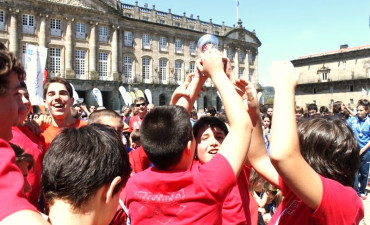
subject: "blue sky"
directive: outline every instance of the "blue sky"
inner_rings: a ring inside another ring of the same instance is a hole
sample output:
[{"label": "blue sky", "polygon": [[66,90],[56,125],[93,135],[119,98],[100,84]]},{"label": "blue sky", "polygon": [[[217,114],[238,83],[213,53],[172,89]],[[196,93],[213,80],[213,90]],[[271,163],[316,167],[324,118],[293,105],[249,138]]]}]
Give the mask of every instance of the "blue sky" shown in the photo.
[{"label": "blue sky", "polygon": [[[239,0],[239,17],[243,22],[243,26],[250,31],[255,30],[257,36],[263,44],[259,49],[259,75],[260,83],[265,84],[270,84],[268,69],[272,61],[281,60],[291,60],[298,57],[315,53],[339,49],[340,44],[347,44],[352,47],[370,44],[370,29],[369,25],[370,9],[370,0],[313,0],[309,1],[297,0]],[[151,9],[154,4],[157,10],[167,12],[170,7],[173,14],[182,15],[184,11],[188,17],[192,13],[195,18],[198,14],[201,20],[208,21],[212,18],[213,23],[220,24],[224,21],[226,26],[233,26],[236,22],[236,0],[185,0],[181,1],[167,0],[139,0],[139,6],[143,7],[146,2]],[[122,2],[133,5],[135,4],[135,0],[121,0]]]}]

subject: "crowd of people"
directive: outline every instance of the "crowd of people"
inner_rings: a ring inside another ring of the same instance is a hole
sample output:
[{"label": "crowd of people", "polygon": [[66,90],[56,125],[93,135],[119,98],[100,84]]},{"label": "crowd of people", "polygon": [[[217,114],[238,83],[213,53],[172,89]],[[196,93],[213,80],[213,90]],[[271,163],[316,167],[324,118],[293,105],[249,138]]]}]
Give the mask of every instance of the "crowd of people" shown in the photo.
[{"label": "crowd of people", "polygon": [[[0,47],[0,199],[3,205],[0,211],[0,221],[4,224],[238,224],[358,224],[364,216],[364,207],[361,199],[365,199],[370,156],[369,103],[367,99],[360,99],[354,112],[341,102],[335,102],[332,110],[311,104],[304,108],[295,105],[294,92],[299,78],[290,62],[281,62],[272,66],[272,77],[274,81],[275,97],[273,106],[259,106],[256,91],[252,83],[242,78],[234,79],[229,70],[230,62],[218,50],[212,49],[203,53],[196,63],[196,71],[186,77],[185,82],[175,90],[169,106],[155,106],[148,103],[146,97],[138,97],[130,107],[123,107],[121,114],[109,109],[74,102],[71,85],[64,79],[56,77],[49,79],[44,86],[44,101],[48,113],[33,114],[28,92],[24,82],[26,74],[19,60],[3,46]],[[207,78],[212,80],[222,99],[224,111],[218,113],[214,107],[208,107],[201,116],[193,106]]]}]

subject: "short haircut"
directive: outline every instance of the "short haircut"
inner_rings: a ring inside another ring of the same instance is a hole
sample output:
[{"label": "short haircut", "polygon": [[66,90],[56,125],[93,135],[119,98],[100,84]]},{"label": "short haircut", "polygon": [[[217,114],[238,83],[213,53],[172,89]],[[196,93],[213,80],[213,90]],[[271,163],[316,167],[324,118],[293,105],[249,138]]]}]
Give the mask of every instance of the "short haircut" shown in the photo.
[{"label": "short haircut", "polygon": [[44,100],[46,97],[46,95],[50,84],[53,83],[59,83],[65,85],[66,88],[68,92],[69,96],[69,97],[73,97],[73,91],[72,87],[69,82],[62,78],[56,77],[52,78],[44,85]]},{"label": "short haircut", "polygon": [[217,112],[215,108],[216,107],[210,106],[207,107],[207,112],[211,114],[211,116],[215,116],[215,115]]},{"label": "short haircut", "polygon": [[145,116],[140,129],[140,137],[142,145],[150,161],[158,168],[162,170],[165,170],[177,164],[181,159],[183,152],[187,145],[188,141],[192,140],[192,129],[188,112],[182,106],[160,106],[155,108]]},{"label": "short haircut", "polygon": [[319,110],[321,114],[322,113],[329,113],[329,111],[328,107],[324,106],[321,106]]},{"label": "short haircut", "polygon": [[138,129],[136,129],[131,132],[130,137],[132,141],[133,142],[138,143],[136,142],[140,142],[140,130]]},{"label": "short haircut", "polygon": [[88,122],[88,124],[99,123],[101,123],[101,118],[106,117],[118,118],[121,119],[120,115],[116,112],[112,110],[108,109],[103,109],[101,110],[97,110],[90,114]]},{"label": "short haircut", "polygon": [[357,108],[358,106],[362,106],[366,109],[364,110],[368,110],[369,106],[369,101],[366,99],[362,99],[358,100]]},{"label": "short haircut", "polygon": [[0,96],[4,96],[7,92],[8,87],[9,83],[9,78],[12,72],[15,72],[18,76],[19,81],[23,81],[25,78],[26,74],[24,69],[20,61],[16,58],[14,54],[4,49],[5,50],[0,50]]},{"label": "short haircut", "polygon": [[144,101],[145,104],[147,104],[146,99],[143,97],[139,97],[134,100],[134,104],[135,104],[140,101]]},{"label": "short haircut", "polygon": [[112,128],[108,126],[99,124],[92,124],[78,129],[74,128],[68,128],[63,130],[52,142],[47,152],[43,161],[42,180],[42,188],[45,198],[49,204],[53,204],[55,200],[59,199],[68,202],[74,210],[79,211],[90,198],[94,196],[99,189],[105,185],[109,185],[115,177],[119,176],[123,179],[115,188],[113,194],[117,194],[126,183],[131,171],[127,153],[121,139],[120,135]]},{"label": "short haircut", "polygon": [[295,112],[298,113],[304,114],[304,110],[303,107],[299,106],[296,106],[295,108]]},{"label": "short haircut", "polygon": [[332,108],[333,113],[340,113],[342,111],[341,106],[343,103],[342,101],[335,101],[333,104],[333,110]]},{"label": "short haircut", "polygon": [[355,172],[359,169],[360,161],[359,151],[360,151],[357,141],[351,129],[344,120],[331,118],[316,118],[301,120],[298,124],[298,129],[301,154],[308,163],[315,171],[323,176],[337,181],[347,186],[353,186],[355,176]]},{"label": "short haircut", "polygon": [[308,111],[312,110],[316,110],[317,113],[318,109],[318,108],[316,104],[314,103],[310,104],[307,106]]},{"label": "short haircut", "polygon": [[16,163],[27,163],[28,165],[28,169],[30,169],[34,164],[34,160],[32,156],[24,151],[21,147],[15,144],[11,143],[9,143],[13,150],[14,150],[16,157],[15,159]]},{"label": "short haircut", "polygon": [[197,137],[199,133],[200,130],[204,127],[210,127],[214,128],[215,127],[219,128],[224,131],[225,135],[229,134],[228,133],[228,131],[227,127],[224,122],[222,122],[219,118],[215,117],[207,116],[203,116],[205,117],[202,117],[195,123],[193,127],[193,131],[194,137]]}]

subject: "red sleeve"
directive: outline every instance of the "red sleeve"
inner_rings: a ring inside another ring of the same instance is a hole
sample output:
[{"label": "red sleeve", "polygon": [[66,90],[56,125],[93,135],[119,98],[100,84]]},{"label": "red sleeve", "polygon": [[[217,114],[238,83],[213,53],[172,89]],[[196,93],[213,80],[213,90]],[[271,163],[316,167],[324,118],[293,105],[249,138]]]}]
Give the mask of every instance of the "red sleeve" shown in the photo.
[{"label": "red sleeve", "polygon": [[129,132],[131,133],[133,130],[133,122],[135,117],[131,117],[129,121]]},{"label": "red sleeve", "polygon": [[8,144],[4,140],[0,139],[0,188],[0,221],[11,214],[21,210],[32,210],[37,212],[36,208],[23,197],[22,196],[22,191],[23,187],[24,179],[22,174],[18,168],[15,163],[15,156],[14,152]]},{"label": "red sleeve", "polygon": [[145,152],[144,151],[142,146],[140,146],[140,147],[129,152],[129,160],[132,170],[133,173],[137,173],[142,171],[146,169],[150,166],[150,162]]}]

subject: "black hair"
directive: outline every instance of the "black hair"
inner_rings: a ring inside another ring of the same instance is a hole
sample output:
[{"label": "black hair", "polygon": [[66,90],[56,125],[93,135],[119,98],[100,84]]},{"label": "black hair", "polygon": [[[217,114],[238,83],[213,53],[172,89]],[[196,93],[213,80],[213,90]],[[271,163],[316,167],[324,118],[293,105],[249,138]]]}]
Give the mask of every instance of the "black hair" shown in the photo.
[{"label": "black hair", "polygon": [[358,106],[362,106],[366,109],[364,110],[368,110],[369,106],[369,101],[366,99],[362,99],[358,100],[357,108]]},{"label": "black hair", "polygon": [[321,106],[319,110],[321,114],[322,113],[329,113],[329,111],[328,107],[324,106]]},{"label": "black hair", "polygon": [[69,97],[73,97],[73,89],[70,83],[64,79],[59,77],[53,77],[55,78],[51,78],[44,86],[44,99],[46,98],[47,92],[50,84],[53,83],[58,83],[63,84],[66,88],[68,92],[69,96]]},{"label": "black hair", "polygon": [[342,101],[335,101],[333,104],[333,110],[332,108],[333,113],[340,113],[342,111],[341,107],[343,103]]},{"label": "black hair", "polygon": [[177,164],[181,159],[183,152],[187,145],[188,141],[192,140],[192,129],[188,112],[183,107],[177,106],[160,106],[155,108],[145,116],[140,129],[140,137],[142,145],[149,159],[158,169],[165,170]]},{"label": "black hair", "polygon": [[215,115],[217,112],[215,108],[216,107],[210,106],[207,107],[207,112],[211,114],[211,116],[215,116]]},{"label": "black hair", "polygon": [[209,126],[213,128],[215,127],[219,128],[224,131],[225,135],[225,137],[228,133],[228,129],[224,122],[222,122],[219,118],[215,117],[207,116],[203,116],[205,117],[202,117],[195,123],[193,127],[193,131],[194,137],[197,137],[201,129],[206,126]]},{"label": "black hair", "polygon": [[318,109],[318,108],[316,104],[314,103],[312,103],[307,106],[308,111],[312,110],[316,110],[317,113]]},{"label": "black hair", "polygon": [[329,117],[331,118],[319,118],[307,119],[301,120],[298,124],[298,130],[301,154],[308,163],[315,171],[323,176],[337,181],[347,186],[353,186],[355,176],[355,172],[359,169],[360,161],[359,151],[360,151],[357,141],[351,129],[344,120]]},{"label": "black hair", "polygon": [[102,187],[109,184],[115,177],[120,176],[122,179],[120,183],[114,190],[113,194],[117,194],[126,183],[131,171],[127,153],[119,135],[114,129],[108,126],[99,124],[92,124],[78,129],[74,128],[68,128],[63,130],[52,142],[47,152],[43,161],[42,180],[42,188],[45,198],[49,204],[53,204],[54,200],[58,199],[66,201],[71,204],[72,208],[77,211],[82,209],[85,203]]},{"label": "black hair", "polygon": [[2,96],[6,94],[8,89],[9,82],[9,78],[12,72],[15,72],[18,76],[19,81],[23,81],[25,78],[26,74],[24,69],[21,63],[16,57],[13,53],[9,52],[5,47],[5,49],[1,48],[0,53],[0,96]]}]

